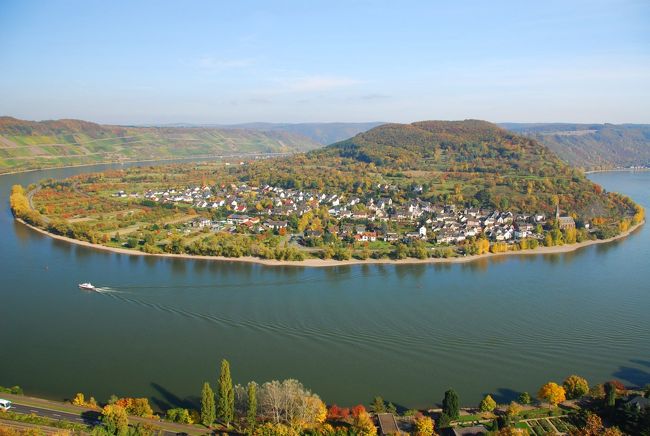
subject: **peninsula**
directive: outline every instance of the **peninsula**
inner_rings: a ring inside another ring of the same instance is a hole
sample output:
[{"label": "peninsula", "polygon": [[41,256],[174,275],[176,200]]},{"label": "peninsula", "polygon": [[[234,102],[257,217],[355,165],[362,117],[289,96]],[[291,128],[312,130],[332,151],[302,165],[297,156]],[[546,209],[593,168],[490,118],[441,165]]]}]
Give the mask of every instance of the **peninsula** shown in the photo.
[{"label": "peninsula", "polygon": [[15,186],[10,200],[15,217],[52,235],[120,252],[189,257],[258,261],[269,264],[302,263],[315,266],[328,266],[348,262],[388,262],[467,261],[483,255],[570,251],[584,245],[623,236],[644,222],[644,209],[625,196],[604,191],[535,140],[511,133],[487,122],[471,120],[455,122],[427,121],[407,125],[387,124],[325,148],[281,158],[247,161],[229,161],[128,168],[75,176],[64,180],[47,180],[30,187]]}]

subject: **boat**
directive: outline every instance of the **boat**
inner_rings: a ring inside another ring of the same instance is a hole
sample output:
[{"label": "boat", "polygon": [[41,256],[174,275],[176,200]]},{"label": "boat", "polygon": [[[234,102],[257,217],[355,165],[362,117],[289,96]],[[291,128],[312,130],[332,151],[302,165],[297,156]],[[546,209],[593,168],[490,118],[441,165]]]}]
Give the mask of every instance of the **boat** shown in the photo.
[{"label": "boat", "polygon": [[80,288],[86,290],[96,291],[96,287],[90,283],[82,283],[78,285],[79,287]]}]

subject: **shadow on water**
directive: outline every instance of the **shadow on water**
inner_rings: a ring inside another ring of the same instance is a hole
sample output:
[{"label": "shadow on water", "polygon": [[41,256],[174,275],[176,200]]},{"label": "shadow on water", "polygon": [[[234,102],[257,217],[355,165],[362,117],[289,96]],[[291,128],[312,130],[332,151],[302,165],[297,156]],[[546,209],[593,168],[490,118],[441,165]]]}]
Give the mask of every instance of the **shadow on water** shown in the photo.
[{"label": "shadow on water", "polygon": [[634,363],[645,366],[650,368],[650,361],[646,360],[636,359],[633,359],[629,360],[633,363]]},{"label": "shadow on water", "polygon": [[484,393],[483,396],[490,394],[497,404],[507,404],[518,399],[521,394],[522,393],[508,388],[499,388],[496,392],[492,393]]},{"label": "shadow on water", "polygon": [[[637,368],[625,366],[620,366],[612,375],[616,378],[622,380],[628,384],[638,387],[643,387],[650,384],[650,372]],[[645,366],[650,366],[650,362],[639,360],[631,360],[631,362],[636,363],[640,363]]]},{"label": "shadow on water", "polygon": [[200,409],[200,399],[196,396],[189,396],[182,399],[156,382],[151,382],[151,385],[156,392],[160,395],[160,397],[154,396],[151,398],[154,405],[161,410],[165,410],[173,408]]}]

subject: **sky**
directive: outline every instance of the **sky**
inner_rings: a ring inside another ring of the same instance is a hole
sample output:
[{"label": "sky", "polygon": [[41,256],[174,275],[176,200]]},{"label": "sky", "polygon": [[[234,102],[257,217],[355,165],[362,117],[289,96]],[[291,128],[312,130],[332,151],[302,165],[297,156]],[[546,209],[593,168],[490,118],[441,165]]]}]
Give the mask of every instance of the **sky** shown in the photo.
[{"label": "sky", "polygon": [[483,119],[495,122],[583,122],[650,123],[650,1],[553,0],[535,1],[409,1],[353,0],[239,1],[0,0],[0,114],[31,120],[74,118],[113,124],[285,122],[350,122],[373,121],[406,122],[431,119]]}]

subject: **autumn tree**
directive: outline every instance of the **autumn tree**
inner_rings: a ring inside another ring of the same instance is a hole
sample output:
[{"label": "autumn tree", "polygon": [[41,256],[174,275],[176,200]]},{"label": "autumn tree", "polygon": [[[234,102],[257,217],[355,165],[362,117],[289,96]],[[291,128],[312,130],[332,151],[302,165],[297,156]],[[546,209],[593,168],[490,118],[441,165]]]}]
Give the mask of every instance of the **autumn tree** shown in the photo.
[{"label": "autumn tree", "polygon": [[571,375],[564,380],[563,384],[566,394],[569,399],[576,399],[581,397],[585,395],[589,392],[589,386],[587,380],[579,376],[575,375]]},{"label": "autumn tree", "polygon": [[566,400],[565,389],[557,384],[553,382],[548,382],[540,388],[538,394],[538,398],[547,401],[552,407]]},{"label": "autumn tree", "polygon": [[435,425],[433,419],[427,416],[420,415],[415,418],[415,436],[430,436],[434,435]]},{"label": "autumn tree", "polygon": [[482,400],[479,405],[479,410],[482,412],[489,412],[493,411],[496,407],[496,403],[494,399],[488,394]]},{"label": "autumn tree", "polygon": [[215,400],[214,393],[210,386],[208,382],[205,382],[202,389],[201,400],[201,409],[200,414],[201,422],[204,426],[209,427],[212,425],[215,420],[216,416],[215,405]]},{"label": "autumn tree", "polygon": [[113,435],[124,436],[128,433],[128,416],[125,408],[119,405],[115,404],[105,406],[102,410],[102,421],[108,432]]},{"label": "autumn tree", "polygon": [[218,398],[216,408],[216,412],[217,418],[221,421],[228,427],[234,418],[234,392],[229,363],[226,359],[223,359],[221,363],[220,375],[218,381]]},{"label": "autumn tree", "polygon": [[443,401],[443,408],[442,406],[443,413],[450,417],[452,419],[458,419],[460,413],[459,402],[459,398],[457,394],[453,389],[448,389],[445,393]]},{"label": "autumn tree", "polygon": [[375,425],[369,413],[364,410],[354,417],[353,421],[352,426],[358,436],[377,436],[377,430]]},{"label": "autumn tree", "polygon": [[571,431],[571,436],[622,436],[623,434],[618,428],[614,427],[606,428],[603,426],[602,419],[598,415],[590,413],[587,417],[584,427]]}]

